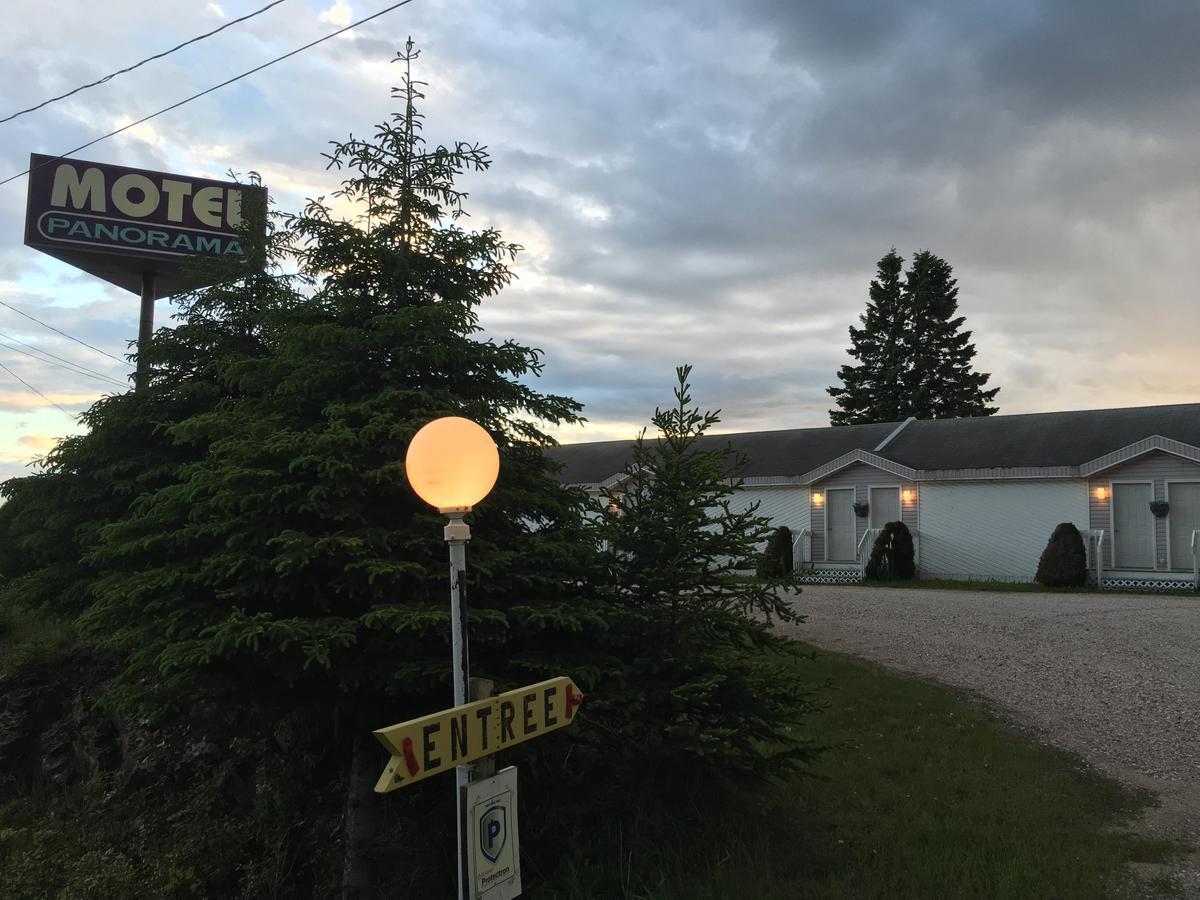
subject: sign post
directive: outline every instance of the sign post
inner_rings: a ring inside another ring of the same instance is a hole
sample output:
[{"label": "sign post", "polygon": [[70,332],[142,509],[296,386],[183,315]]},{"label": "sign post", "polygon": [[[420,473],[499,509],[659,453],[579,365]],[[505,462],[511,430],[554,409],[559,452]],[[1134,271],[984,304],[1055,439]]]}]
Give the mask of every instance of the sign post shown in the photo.
[{"label": "sign post", "polygon": [[[562,676],[493,696],[486,696],[469,703],[372,732],[392,756],[375,786],[376,793],[388,793],[454,768],[457,782],[470,763],[485,760],[485,768],[496,752],[570,725],[584,697],[571,678]],[[517,768],[509,767],[492,776],[465,779],[457,790],[456,819],[460,838],[459,895],[462,900],[510,900],[521,893],[517,819]],[[490,682],[472,678],[479,693],[490,692]]]},{"label": "sign post", "polygon": [[489,885],[505,884],[511,893],[486,893],[488,899],[507,900],[520,894],[515,827],[516,769],[506,770],[512,787],[500,792],[509,799],[485,808],[480,815],[493,817],[484,822],[468,818],[473,780],[468,763],[493,755],[496,751],[570,724],[583,697],[569,677],[559,677],[507,693],[466,702],[470,677],[465,589],[465,546],[472,534],[463,517],[493,489],[499,473],[499,452],[489,433],[474,421],[451,415],[425,424],[414,436],[406,453],[405,470],[414,492],[449,519],[443,533],[450,555],[452,678],[455,707],[373,732],[392,755],[374,790],[383,794],[452,768],[456,771],[455,795],[458,898],[483,897],[468,882],[476,868],[471,854],[473,828],[485,827],[484,844],[495,849],[501,834],[507,834],[507,809],[513,811],[511,857],[504,874],[494,869]]},{"label": "sign post", "polygon": [[143,348],[148,347],[153,333],[154,303],[156,299],[156,277],[154,272],[151,270],[142,272],[141,303],[139,325],[137,364],[135,379],[135,390],[140,391],[144,389],[148,373],[148,359],[142,352]]}]

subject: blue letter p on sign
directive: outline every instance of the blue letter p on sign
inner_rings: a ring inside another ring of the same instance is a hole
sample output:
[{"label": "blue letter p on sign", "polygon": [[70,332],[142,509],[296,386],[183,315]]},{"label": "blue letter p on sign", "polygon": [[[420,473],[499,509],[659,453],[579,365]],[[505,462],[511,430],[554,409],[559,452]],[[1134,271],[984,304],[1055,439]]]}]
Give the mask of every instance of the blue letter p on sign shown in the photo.
[{"label": "blue letter p on sign", "polygon": [[480,850],[487,859],[493,863],[497,860],[504,848],[507,838],[506,830],[507,820],[507,811],[505,807],[497,805],[488,810],[480,819]]}]

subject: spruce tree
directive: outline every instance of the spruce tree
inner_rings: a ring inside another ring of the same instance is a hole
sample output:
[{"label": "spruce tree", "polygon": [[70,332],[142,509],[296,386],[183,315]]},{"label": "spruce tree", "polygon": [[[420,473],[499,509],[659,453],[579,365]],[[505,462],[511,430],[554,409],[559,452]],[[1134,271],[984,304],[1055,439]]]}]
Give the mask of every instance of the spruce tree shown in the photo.
[{"label": "spruce tree", "polygon": [[[17,534],[61,497],[60,517],[38,542],[46,551],[18,575],[43,598],[54,590],[52,566],[77,551],[83,563],[71,573],[82,632],[119,662],[106,702],[117,709],[133,706],[169,726],[181,716],[203,734],[208,708],[246,716],[256,731],[203,736],[250,757],[243,798],[276,795],[282,777],[293,794],[308,792],[313,807],[280,811],[282,819],[308,822],[295,841],[296,881],[328,885],[331,873],[306,868],[324,857],[328,834],[347,842],[344,896],[370,895],[370,811],[387,812],[370,790],[386,758],[369,731],[451,705],[447,559],[440,516],[415,496],[405,478],[403,460],[410,437],[429,420],[448,413],[470,417],[491,432],[501,453],[501,479],[471,516],[468,582],[472,674],[494,678],[500,691],[559,674],[572,674],[587,692],[603,617],[583,595],[597,553],[583,534],[582,495],[558,483],[541,448],[553,442],[541,427],[579,421],[580,405],[530,385],[543,368],[540,352],[518,342],[482,338],[477,309],[514,277],[509,267],[520,249],[493,229],[467,230],[458,176],[490,167],[488,152],[476,143],[428,147],[421,136],[420,84],[406,75],[397,93],[401,109],[368,136],[333,143],[329,167],[345,172],[335,205],[319,197],[278,223],[279,237],[301,269],[296,280],[272,271],[184,297],[179,326],[154,338],[152,376],[146,391],[100,403],[89,414],[90,431],[52,454],[45,472],[15,489],[2,526]],[[207,879],[234,878],[260,864],[250,846],[215,860]],[[316,748],[293,768],[262,764],[298,731]],[[448,804],[438,805],[446,815],[405,836],[409,848],[451,825]],[[208,880],[205,891],[214,896],[254,895],[241,881]],[[416,871],[441,857],[409,853],[386,861]],[[331,774],[342,785],[345,807],[321,805]],[[565,739],[540,741],[539,753],[566,755]],[[55,536],[72,536],[74,544],[52,553]],[[406,66],[417,56],[410,46],[399,58]]]},{"label": "spruce tree", "polygon": [[699,441],[720,415],[693,407],[688,385],[689,366],[678,368],[674,407],[656,410],[652,419],[658,438],[639,437],[621,483],[604,491],[595,517],[595,537],[610,549],[606,573],[596,584],[609,618],[603,645],[612,660],[602,693],[589,700],[590,714],[603,720],[604,765],[614,780],[638,779],[637,789],[649,792],[692,788],[697,779],[753,781],[781,773],[808,755],[808,748],[788,730],[805,715],[807,691],[784,661],[791,642],[778,636],[771,625],[801,621],[786,591],[798,592],[795,572],[773,572],[751,579],[761,543],[772,533],[768,519],[757,514],[757,504],[735,512],[729,501],[741,483],[734,475],[745,459],[728,445],[716,446]]},{"label": "spruce tree", "polygon": [[863,328],[850,327],[851,346],[848,352],[859,364],[842,366],[837,373],[843,385],[827,389],[836,400],[839,408],[830,412],[831,424],[838,425],[877,421],[893,421],[903,418],[906,407],[902,378],[905,362],[901,338],[908,324],[908,315],[904,305],[902,278],[903,259],[893,247],[877,264],[877,277],[870,282],[866,312],[859,317]]},{"label": "spruce tree", "polygon": [[991,375],[973,370],[972,362],[976,354],[971,332],[962,330],[965,318],[957,315],[957,283],[949,263],[928,251],[918,251],[900,282],[903,260],[893,249],[879,261],[878,276],[871,284],[867,312],[861,319],[864,328],[850,327],[851,345],[849,352],[859,365],[845,365],[838,371],[842,384],[828,389],[838,404],[830,413],[831,425],[903,420],[908,417],[933,418],[984,416],[995,414],[997,408],[990,405],[1000,388],[984,389]]},{"label": "spruce tree", "polygon": [[983,389],[990,377],[987,373],[975,372],[971,366],[977,350],[971,340],[972,332],[962,330],[966,317],[958,316],[957,283],[949,263],[925,249],[915,255],[905,276],[904,299],[910,325],[901,336],[902,351],[908,362],[901,380],[905,394],[909,400],[909,415],[925,418],[945,418],[987,416],[994,414],[998,409],[988,405],[995,397],[1000,388]]}]

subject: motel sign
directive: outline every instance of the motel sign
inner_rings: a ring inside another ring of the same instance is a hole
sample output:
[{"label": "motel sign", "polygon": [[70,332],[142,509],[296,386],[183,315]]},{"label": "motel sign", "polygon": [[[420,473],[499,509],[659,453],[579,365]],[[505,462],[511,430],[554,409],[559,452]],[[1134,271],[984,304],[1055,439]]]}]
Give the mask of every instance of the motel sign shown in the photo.
[{"label": "motel sign", "polygon": [[210,279],[182,265],[185,259],[199,257],[244,263],[243,214],[254,207],[260,217],[265,208],[266,190],[261,186],[232,183],[31,153],[25,236],[25,244],[128,290],[142,293],[145,275],[153,275],[157,298],[202,286]]}]

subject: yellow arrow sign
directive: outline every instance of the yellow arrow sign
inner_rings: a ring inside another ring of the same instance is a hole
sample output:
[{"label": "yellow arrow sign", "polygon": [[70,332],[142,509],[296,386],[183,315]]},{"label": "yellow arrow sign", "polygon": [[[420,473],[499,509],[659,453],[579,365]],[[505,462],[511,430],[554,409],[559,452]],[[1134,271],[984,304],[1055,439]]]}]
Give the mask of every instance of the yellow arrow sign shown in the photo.
[{"label": "yellow arrow sign", "polygon": [[526,687],[372,732],[392,755],[374,790],[379,793],[386,793],[486,756],[570,724],[584,696],[569,677],[561,676]]}]

